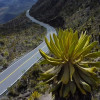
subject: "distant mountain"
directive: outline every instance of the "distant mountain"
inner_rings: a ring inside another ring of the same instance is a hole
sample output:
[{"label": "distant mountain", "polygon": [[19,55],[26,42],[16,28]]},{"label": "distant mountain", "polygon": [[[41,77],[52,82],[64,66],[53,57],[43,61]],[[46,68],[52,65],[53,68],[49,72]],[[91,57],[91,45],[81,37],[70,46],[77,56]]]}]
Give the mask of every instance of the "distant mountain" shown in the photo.
[{"label": "distant mountain", "polygon": [[31,6],[37,2],[37,0],[0,0],[0,24],[4,23],[10,20],[18,15],[24,11],[30,8]]}]

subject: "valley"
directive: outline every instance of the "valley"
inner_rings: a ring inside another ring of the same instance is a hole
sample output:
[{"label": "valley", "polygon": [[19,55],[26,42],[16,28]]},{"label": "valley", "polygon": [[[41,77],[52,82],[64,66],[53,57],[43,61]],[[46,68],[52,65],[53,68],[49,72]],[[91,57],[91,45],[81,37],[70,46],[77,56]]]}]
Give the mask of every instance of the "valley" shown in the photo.
[{"label": "valley", "polygon": [[31,6],[37,2],[37,0],[0,0],[0,24],[1,24],[5,23],[19,15],[23,12],[31,8]]}]

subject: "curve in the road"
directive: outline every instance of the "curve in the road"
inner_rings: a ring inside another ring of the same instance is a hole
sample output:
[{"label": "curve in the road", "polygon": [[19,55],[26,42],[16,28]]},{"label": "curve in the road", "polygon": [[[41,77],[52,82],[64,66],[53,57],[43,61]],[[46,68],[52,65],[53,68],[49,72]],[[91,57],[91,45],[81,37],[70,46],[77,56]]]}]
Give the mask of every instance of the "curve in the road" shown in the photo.
[{"label": "curve in the road", "polygon": [[[44,41],[40,44],[40,45],[30,52],[17,61],[6,69],[6,70],[1,73],[0,74],[0,96],[6,91],[7,91],[8,88],[12,86],[15,82],[23,76],[28,70],[29,69],[41,58],[41,56],[38,50],[39,49],[41,48],[45,53],[46,51],[47,53],[48,49]],[[39,21],[29,15],[29,9],[26,13],[26,15],[31,21],[36,23],[46,28],[47,30],[47,37],[49,40],[49,34],[53,34],[54,32],[56,35],[56,30],[51,26],[42,22]]]}]

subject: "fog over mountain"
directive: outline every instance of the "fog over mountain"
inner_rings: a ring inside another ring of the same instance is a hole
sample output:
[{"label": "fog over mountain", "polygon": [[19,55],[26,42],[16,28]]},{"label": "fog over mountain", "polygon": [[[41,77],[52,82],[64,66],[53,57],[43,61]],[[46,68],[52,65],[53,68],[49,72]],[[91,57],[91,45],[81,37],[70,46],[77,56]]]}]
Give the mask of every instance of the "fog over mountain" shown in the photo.
[{"label": "fog over mountain", "polygon": [[4,23],[10,20],[18,15],[28,9],[34,4],[38,1],[36,0],[0,0],[0,24]]}]

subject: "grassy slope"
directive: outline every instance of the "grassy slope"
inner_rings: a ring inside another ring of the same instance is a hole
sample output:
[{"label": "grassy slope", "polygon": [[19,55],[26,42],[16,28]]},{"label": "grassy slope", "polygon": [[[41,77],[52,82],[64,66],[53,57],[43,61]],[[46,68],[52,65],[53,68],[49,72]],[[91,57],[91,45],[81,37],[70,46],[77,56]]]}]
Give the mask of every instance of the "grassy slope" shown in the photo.
[{"label": "grassy slope", "polygon": [[0,98],[0,100],[27,100],[34,91],[38,91],[40,94],[44,94],[47,90],[48,89],[50,88],[48,84],[44,86],[45,85],[41,85],[40,87],[39,83],[41,82],[39,78],[40,78],[40,74],[44,72],[43,71],[47,70],[52,67],[51,66],[51,65],[44,64],[46,65],[42,64],[42,66],[40,63],[36,63],[33,67],[31,67],[27,73],[20,79],[10,88],[8,90],[8,94],[3,96],[4,97]]},{"label": "grassy slope", "polygon": [[[68,16],[68,12],[69,14],[71,11],[72,10],[65,11],[68,10],[64,8],[68,6],[67,5],[62,9],[64,10],[60,13],[61,17],[62,15],[65,21],[65,28],[69,28],[70,27],[74,29],[78,29],[80,31],[88,30],[86,31],[91,34],[95,34],[95,35],[100,33],[100,2],[97,1],[97,0],[93,2],[91,2],[90,0],[87,2],[83,2],[83,4],[76,9],[78,10],[72,11],[72,13]],[[73,8],[75,8],[74,6],[73,4]],[[65,13],[66,11],[67,13]]]},{"label": "grassy slope", "polygon": [[25,15],[25,13],[24,13],[13,20],[5,24],[0,26],[0,66],[4,67],[0,70],[1,71],[7,67],[13,60],[19,57],[32,50],[41,43],[44,36],[46,32],[46,29],[45,29],[39,25],[36,24],[30,21]]},{"label": "grassy slope", "polygon": [[[37,19],[48,23],[58,28],[59,27],[66,29],[64,28],[73,28],[75,31],[76,29],[80,32],[86,30],[88,34],[93,34],[93,38],[91,39],[96,40],[98,40],[100,44],[100,0],[86,0],[88,1],[84,0],[45,0],[47,1],[43,0],[39,0],[36,4],[37,5],[33,5],[33,7],[31,9],[30,14],[37,18]],[[39,13],[36,12],[41,12]],[[42,8],[44,9],[41,9]]]}]

